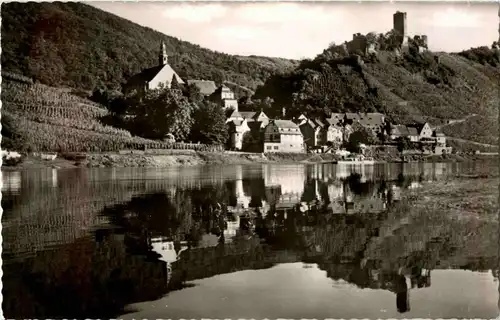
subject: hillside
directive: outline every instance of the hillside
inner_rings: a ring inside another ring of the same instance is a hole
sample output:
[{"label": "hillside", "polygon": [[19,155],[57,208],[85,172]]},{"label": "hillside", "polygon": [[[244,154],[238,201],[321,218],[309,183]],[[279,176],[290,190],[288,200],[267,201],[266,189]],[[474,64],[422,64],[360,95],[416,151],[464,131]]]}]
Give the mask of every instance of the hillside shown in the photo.
[{"label": "hillside", "polygon": [[273,76],[261,87],[256,91],[255,98],[271,97],[275,103],[268,112],[278,114],[281,106],[289,106],[287,112],[290,117],[304,112],[312,116],[344,111],[357,112],[383,112],[396,122],[428,121],[433,125],[443,125],[449,120],[466,118],[465,121],[442,127],[444,133],[453,137],[490,144],[498,144],[498,117],[500,69],[498,54],[487,48],[478,48],[457,54],[423,52],[425,53],[408,53],[399,57],[392,52],[380,51],[375,58],[361,56],[359,61],[356,57],[333,58],[327,50],[312,60],[302,61],[299,67],[292,72]]},{"label": "hillside", "polygon": [[[2,124],[2,149],[21,151],[85,152],[116,151],[126,149],[133,149],[140,150],[145,147],[154,148],[169,148],[168,144],[134,136],[128,131],[104,124],[103,118],[109,115],[109,111],[100,105],[72,94],[71,90],[51,87],[41,84],[13,80],[2,72],[2,108],[1,112]],[[203,144],[193,147],[203,150]]]},{"label": "hillside", "polygon": [[66,86],[90,90],[103,85],[109,88],[116,88],[130,76],[157,63],[157,56],[160,40],[165,42],[170,63],[180,76],[186,79],[211,79],[220,84],[224,81],[230,81],[253,90],[273,73],[292,69],[298,64],[294,61],[277,58],[253,57],[242,57],[215,52],[161,33],[85,4],[81,3],[64,3],[60,2],[46,3],[28,2],[30,3],[2,3],[2,40],[2,69],[32,77],[44,84],[52,86]]},{"label": "hillside", "polygon": [[[129,132],[102,125],[100,120],[108,111],[84,99],[78,98],[61,87],[89,90],[103,86],[114,90],[131,75],[146,67],[155,64],[159,41],[165,41],[171,64],[184,79],[211,79],[228,85],[239,97],[252,95],[257,104],[268,96],[275,102],[265,110],[270,116],[279,116],[285,106],[288,117],[304,113],[313,116],[322,116],[331,112],[384,112],[394,122],[428,121],[452,138],[450,145],[468,150],[492,150],[491,145],[498,145],[498,116],[500,72],[499,52],[486,47],[477,48],[459,53],[406,53],[401,56],[391,51],[379,50],[376,56],[339,56],[334,47],[326,49],[314,59],[297,62],[285,59],[255,56],[236,56],[215,52],[162,34],[82,3],[2,3],[2,69],[36,79],[33,86],[10,80],[2,84],[3,113],[11,120],[12,137],[24,136],[36,148],[42,150],[65,150],[74,143],[79,150],[114,150],[119,147],[148,144],[154,142],[140,138],[131,137]],[[448,120],[464,120],[448,125]],[[36,135],[36,129],[47,134]],[[88,133],[89,139],[81,138]]]}]

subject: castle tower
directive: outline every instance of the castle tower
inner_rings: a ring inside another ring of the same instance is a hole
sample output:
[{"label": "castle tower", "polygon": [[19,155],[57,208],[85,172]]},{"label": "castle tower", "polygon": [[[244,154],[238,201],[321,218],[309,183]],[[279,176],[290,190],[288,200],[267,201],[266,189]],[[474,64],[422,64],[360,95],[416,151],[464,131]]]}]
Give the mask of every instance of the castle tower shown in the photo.
[{"label": "castle tower", "polygon": [[397,32],[400,45],[402,50],[404,50],[408,48],[407,19],[407,13],[398,11],[393,15],[393,29]]},{"label": "castle tower", "polygon": [[407,36],[407,13],[398,11],[393,15],[393,28],[402,36],[406,38]]},{"label": "castle tower", "polygon": [[166,48],[164,42],[162,41],[160,46],[159,59],[159,65],[162,66],[168,64],[168,56],[166,52]]}]

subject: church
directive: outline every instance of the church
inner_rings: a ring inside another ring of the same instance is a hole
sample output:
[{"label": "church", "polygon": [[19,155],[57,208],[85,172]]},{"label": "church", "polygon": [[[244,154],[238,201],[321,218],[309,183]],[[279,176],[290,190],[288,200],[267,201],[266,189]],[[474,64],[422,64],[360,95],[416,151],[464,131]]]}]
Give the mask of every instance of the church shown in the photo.
[{"label": "church", "polygon": [[166,52],[166,48],[164,43],[162,40],[160,48],[158,65],[154,67],[142,70],[144,71],[131,77],[123,87],[123,92],[126,94],[136,91],[140,93],[144,93],[148,90],[156,89],[162,84],[166,84],[166,86],[170,88],[172,84],[176,82],[180,85],[184,85],[184,82],[168,63],[168,56]]}]

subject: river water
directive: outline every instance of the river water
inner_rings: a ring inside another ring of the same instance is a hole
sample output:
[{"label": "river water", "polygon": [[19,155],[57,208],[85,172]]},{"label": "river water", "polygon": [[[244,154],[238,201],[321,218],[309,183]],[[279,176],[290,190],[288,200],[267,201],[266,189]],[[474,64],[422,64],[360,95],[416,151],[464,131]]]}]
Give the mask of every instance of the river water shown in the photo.
[{"label": "river water", "polygon": [[[422,190],[437,180],[453,181],[456,175],[488,173],[497,167],[476,163],[383,164],[371,166],[347,166],[327,164],[216,166],[158,169],[123,168],[75,169],[52,169],[2,173],[3,311],[7,318],[46,318],[51,317],[94,318],[282,318],[495,318],[498,314],[498,271],[496,241],[482,241],[480,246],[471,245],[482,239],[497,239],[498,223],[455,219],[429,213],[429,217],[411,218],[411,206],[404,212],[395,212],[404,194]],[[481,183],[481,179],[472,179],[471,183]]]}]

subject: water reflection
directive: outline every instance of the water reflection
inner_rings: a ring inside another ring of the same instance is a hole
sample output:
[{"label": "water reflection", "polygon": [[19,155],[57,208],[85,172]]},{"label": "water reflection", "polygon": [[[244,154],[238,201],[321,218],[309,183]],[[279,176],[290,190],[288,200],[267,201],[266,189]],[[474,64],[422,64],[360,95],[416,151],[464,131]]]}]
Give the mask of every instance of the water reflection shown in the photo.
[{"label": "water reflection", "polygon": [[[406,164],[362,167],[346,167],[330,165],[248,166],[154,170],[111,169],[9,173],[3,176],[4,181],[20,181],[20,188],[4,188],[3,208],[4,311],[8,317],[110,317],[118,315],[124,306],[135,302],[158,299],[166,293],[184,288],[193,281],[244,270],[260,270],[290,263],[303,262],[322,270],[330,281],[344,281],[354,286],[393,294],[392,307],[383,303],[382,308],[411,314],[414,305],[421,305],[421,296],[416,294],[417,302],[412,302],[413,293],[430,288],[435,271],[460,268],[481,272],[489,270],[497,279],[496,244],[485,241],[484,234],[494,234],[496,224],[474,221],[460,221],[439,215],[424,217],[410,215],[411,209],[392,211],[404,191],[425,187],[425,181],[448,179],[459,173],[480,173],[488,167],[459,164]],[[355,311],[345,306],[336,317]],[[482,248],[475,251],[474,243],[482,243]]]}]

